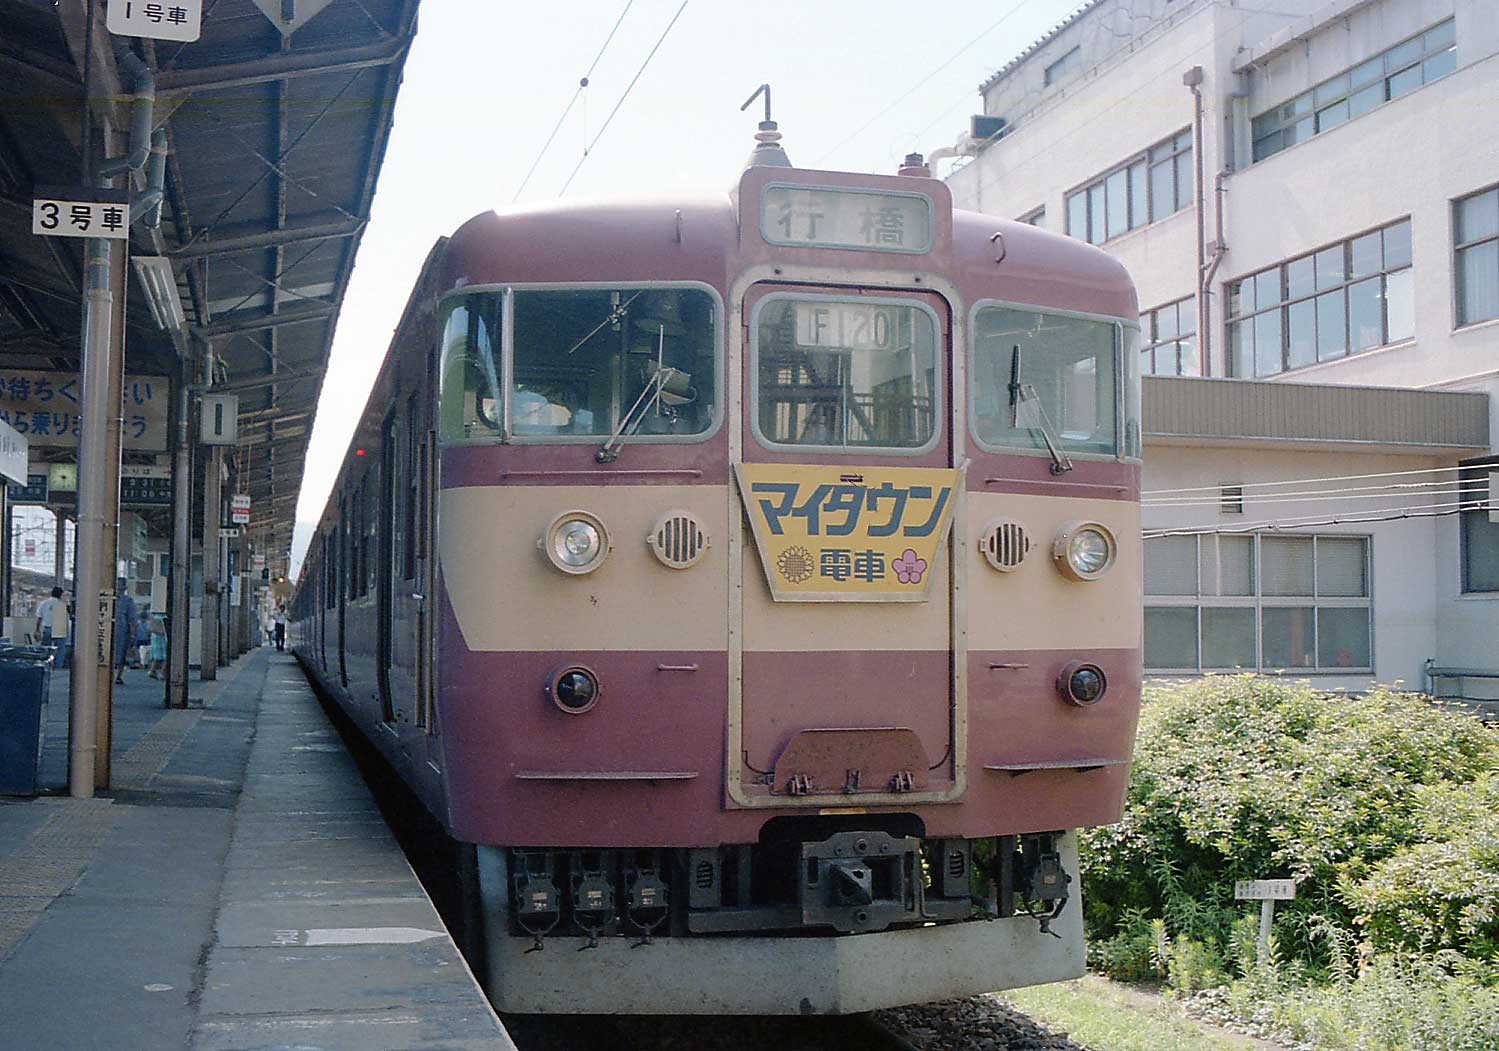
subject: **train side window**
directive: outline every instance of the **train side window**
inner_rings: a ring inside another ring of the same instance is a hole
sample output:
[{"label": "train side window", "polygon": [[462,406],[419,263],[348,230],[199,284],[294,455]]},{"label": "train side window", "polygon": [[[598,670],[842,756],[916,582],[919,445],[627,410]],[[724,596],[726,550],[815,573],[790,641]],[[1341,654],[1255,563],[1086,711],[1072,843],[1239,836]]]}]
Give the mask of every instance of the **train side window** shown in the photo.
[{"label": "train side window", "polygon": [[404,476],[406,484],[402,493],[404,527],[402,531],[403,543],[400,553],[402,579],[414,579],[416,575],[416,539],[418,526],[417,511],[420,480],[419,475],[420,465],[421,427],[419,403],[415,393],[407,398],[405,427],[404,460]]},{"label": "train side window", "polygon": [[[1045,451],[1048,430],[1062,451],[1118,456],[1122,433],[1126,438],[1126,456],[1138,430],[1120,426],[1121,412],[1133,416],[1137,402],[1126,390],[1121,400],[1121,376],[1124,372],[1122,327],[1118,322],[991,305],[976,312],[971,418],[978,441],[986,447]],[[1016,390],[1022,400],[1017,411]]]},{"label": "train side window", "polygon": [[470,295],[451,305],[443,328],[440,367],[441,412],[440,429],[444,441],[497,437],[500,433],[500,378],[503,369],[500,357],[500,331],[503,295],[497,292]]}]

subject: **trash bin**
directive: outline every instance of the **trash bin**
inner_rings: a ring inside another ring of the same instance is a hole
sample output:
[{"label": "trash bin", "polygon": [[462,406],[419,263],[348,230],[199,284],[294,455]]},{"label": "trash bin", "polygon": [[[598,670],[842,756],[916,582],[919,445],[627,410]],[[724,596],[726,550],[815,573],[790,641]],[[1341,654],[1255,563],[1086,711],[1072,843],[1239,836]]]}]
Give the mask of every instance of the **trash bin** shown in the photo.
[{"label": "trash bin", "polygon": [[0,647],[0,794],[33,796],[38,794],[41,753],[44,740],[45,722],[44,713],[50,687],[51,657],[47,647],[10,646]]}]

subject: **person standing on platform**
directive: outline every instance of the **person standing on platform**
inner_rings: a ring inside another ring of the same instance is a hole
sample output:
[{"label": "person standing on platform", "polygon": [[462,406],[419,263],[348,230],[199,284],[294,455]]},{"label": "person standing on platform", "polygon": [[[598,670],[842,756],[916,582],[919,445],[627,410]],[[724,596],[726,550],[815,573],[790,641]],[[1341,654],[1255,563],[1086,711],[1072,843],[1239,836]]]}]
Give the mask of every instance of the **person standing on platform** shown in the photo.
[{"label": "person standing on platform", "polygon": [[124,684],[123,673],[134,644],[137,616],[137,608],[133,599],[127,592],[127,580],[119,577],[116,582],[116,600],[114,626],[114,657],[117,670],[115,683]]},{"label": "person standing on platform", "polygon": [[150,666],[149,677],[155,679],[165,677],[165,665],[168,653],[168,641],[164,616],[159,614],[152,616],[150,623]]},{"label": "person standing on platform", "polygon": [[286,631],[286,619],[284,607],[278,607],[274,617],[274,640],[278,651],[284,651],[284,647]]},{"label": "person standing on platform", "polygon": [[36,612],[36,633],[41,645],[54,648],[54,667],[59,668],[65,665],[69,632],[69,614],[62,587],[53,587],[49,597],[40,603]]},{"label": "person standing on platform", "polygon": [[148,609],[141,609],[136,623],[134,641],[137,660],[142,670],[148,670],[150,663],[150,647],[152,615]]}]

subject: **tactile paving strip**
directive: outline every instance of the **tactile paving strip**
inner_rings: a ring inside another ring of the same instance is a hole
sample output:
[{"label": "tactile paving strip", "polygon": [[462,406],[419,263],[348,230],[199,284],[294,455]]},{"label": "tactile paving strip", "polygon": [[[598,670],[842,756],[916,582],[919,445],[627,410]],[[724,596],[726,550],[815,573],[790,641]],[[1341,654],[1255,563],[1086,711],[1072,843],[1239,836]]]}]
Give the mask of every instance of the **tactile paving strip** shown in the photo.
[{"label": "tactile paving strip", "polygon": [[144,790],[153,777],[157,775],[203,715],[203,709],[174,709],[165,712],[155,725],[115,763],[111,779],[113,788],[117,790]]},{"label": "tactile paving strip", "polygon": [[115,821],[112,803],[109,799],[45,800],[33,805],[53,807],[55,811],[11,854],[0,858],[0,962],[6,958],[34,926],[51,902],[68,890],[83,873]]}]

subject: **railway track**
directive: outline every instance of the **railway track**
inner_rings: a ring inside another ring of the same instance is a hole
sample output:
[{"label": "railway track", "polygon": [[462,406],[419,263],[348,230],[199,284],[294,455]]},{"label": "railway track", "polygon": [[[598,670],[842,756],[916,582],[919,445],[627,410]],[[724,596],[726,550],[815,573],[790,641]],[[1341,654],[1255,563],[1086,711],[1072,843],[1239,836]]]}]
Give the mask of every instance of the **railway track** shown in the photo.
[{"label": "railway track", "polygon": [[916,1051],[915,1046],[867,1015],[809,1018],[769,1018],[734,1016],[646,1016],[565,1018],[506,1015],[503,1019],[519,1051],[578,1051],[586,1048],[613,1051]]}]

